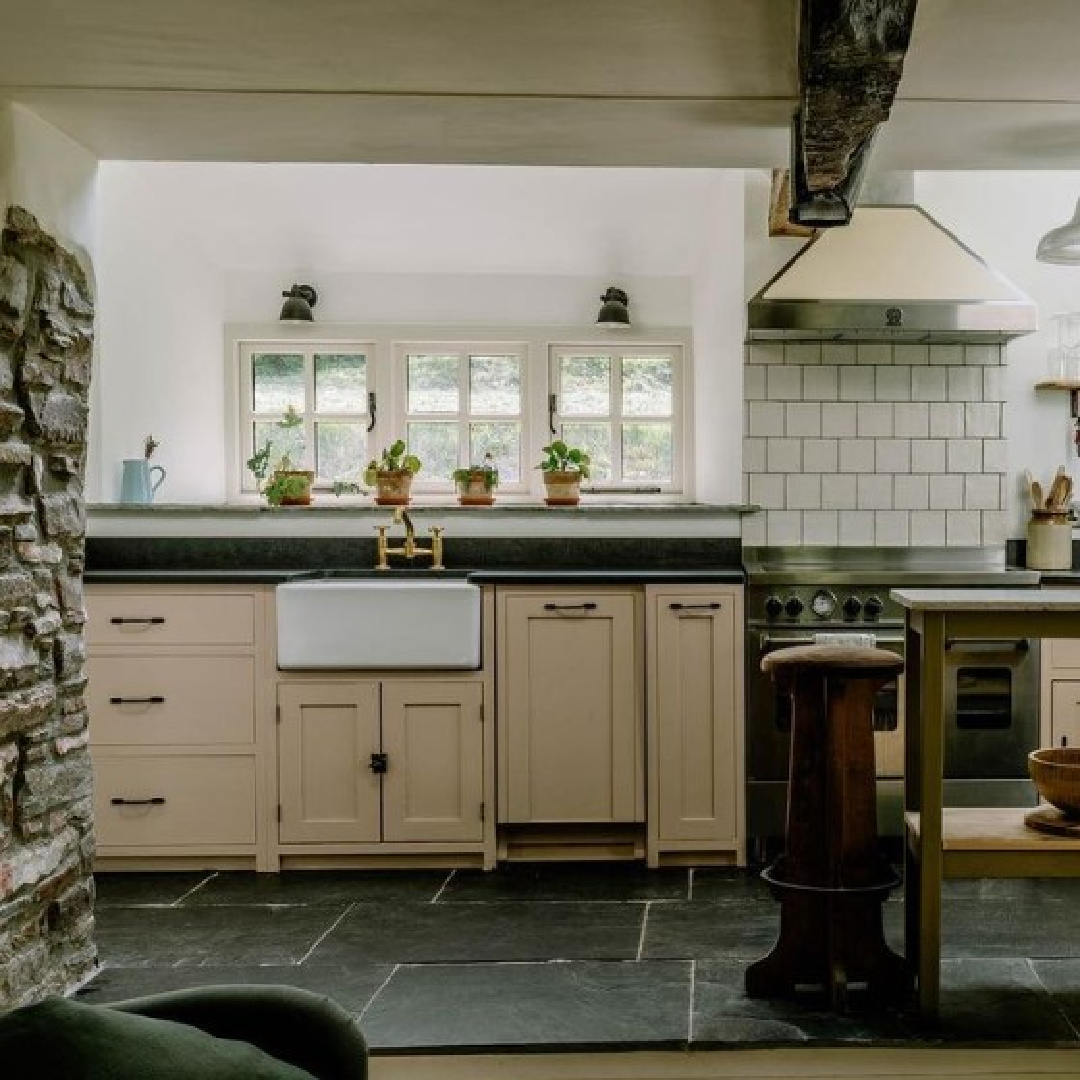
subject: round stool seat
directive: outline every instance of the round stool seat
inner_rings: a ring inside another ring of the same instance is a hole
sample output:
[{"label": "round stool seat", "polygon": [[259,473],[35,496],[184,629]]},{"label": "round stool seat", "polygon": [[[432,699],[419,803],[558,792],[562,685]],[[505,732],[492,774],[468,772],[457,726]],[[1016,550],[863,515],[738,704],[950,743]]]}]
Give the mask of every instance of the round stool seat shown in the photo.
[{"label": "round stool seat", "polygon": [[775,676],[782,673],[792,675],[819,669],[824,674],[834,674],[857,678],[861,676],[868,678],[891,677],[904,669],[904,660],[897,653],[872,647],[839,645],[806,645],[784,648],[768,654],[761,661],[762,670]]}]

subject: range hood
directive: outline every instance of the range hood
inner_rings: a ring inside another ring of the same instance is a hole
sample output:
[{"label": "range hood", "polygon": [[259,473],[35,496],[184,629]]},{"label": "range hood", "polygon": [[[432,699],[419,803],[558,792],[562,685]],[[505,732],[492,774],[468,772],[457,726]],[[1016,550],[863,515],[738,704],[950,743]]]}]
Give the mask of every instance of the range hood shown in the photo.
[{"label": "range hood", "polygon": [[753,297],[748,306],[748,333],[751,338],[863,340],[919,342],[1002,342],[1037,330],[1037,305],[916,205],[860,206],[848,226],[823,230]]}]

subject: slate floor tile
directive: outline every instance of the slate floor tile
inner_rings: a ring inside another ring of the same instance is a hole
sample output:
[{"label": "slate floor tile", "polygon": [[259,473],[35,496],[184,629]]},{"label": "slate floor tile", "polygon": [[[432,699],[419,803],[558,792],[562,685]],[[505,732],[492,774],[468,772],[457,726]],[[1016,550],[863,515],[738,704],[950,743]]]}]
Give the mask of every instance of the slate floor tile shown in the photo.
[{"label": "slate floor tile", "polygon": [[622,1048],[683,1046],[688,1036],[691,965],[682,961],[618,962],[574,961],[546,963],[403,966],[397,970],[361,1019],[363,1030],[372,1048],[432,1048],[557,1047],[567,1050],[616,1045]]},{"label": "slate floor tile", "polygon": [[692,876],[692,889],[691,898],[696,901],[719,902],[744,902],[758,900],[769,902],[774,902],[769,889],[761,879],[759,872],[733,868],[694,868]]},{"label": "slate floor tile", "polygon": [[99,909],[117,906],[148,905],[169,905],[175,903],[214,877],[214,871],[198,871],[196,872],[106,873],[99,872],[94,875],[96,894],[95,907]]},{"label": "slate floor tile", "polygon": [[632,959],[636,957],[645,905],[637,903],[540,903],[519,901],[469,904],[357,904],[311,955],[310,964],[347,964],[357,960],[368,962],[411,963],[459,963],[561,959]]},{"label": "slate floor tile", "polygon": [[686,959],[731,958],[754,959],[766,953],[775,942],[779,923],[779,905],[751,903],[734,913],[731,903],[696,901],[650,905],[642,954],[645,959]]},{"label": "slate floor tile", "polygon": [[416,901],[432,901],[450,877],[450,870],[283,871],[279,874],[259,874],[252,872],[221,872],[184,900],[184,906],[265,904],[318,905],[376,901],[383,902]]},{"label": "slate floor tile", "polygon": [[109,966],[124,967],[284,965],[298,963],[347,908],[345,904],[333,907],[168,908],[113,908],[97,912],[95,935],[101,961]]},{"label": "slate floor tile", "polygon": [[1076,958],[1036,960],[1032,962],[1032,967],[1041,984],[1048,990],[1056,1006],[1066,1016],[1075,1033],[1073,1037],[1080,1038],[1080,959]]},{"label": "slate floor tile", "polygon": [[874,1005],[854,988],[849,995],[849,1015],[832,1013],[823,990],[801,992],[792,998],[761,999],[747,997],[744,987],[745,971],[749,962],[734,960],[698,961],[695,966],[693,1019],[691,1041],[694,1048],[732,1044],[803,1044],[814,1041],[835,1044],[897,1044],[912,1039],[912,1028],[899,1008]]},{"label": "slate floor tile", "polygon": [[347,968],[321,967],[317,969],[304,965],[213,967],[108,967],[77,993],[78,999],[93,1004],[117,1001],[151,994],[200,986],[234,984],[289,985],[327,995],[355,1015],[359,1015],[393,971],[393,965],[355,964]]},{"label": "slate floor tile", "polygon": [[559,863],[553,864],[515,864],[490,872],[475,870],[456,870],[439,898],[439,902],[486,900],[580,901],[673,899],[684,900],[688,897],[689,871],[683,868],[648,869],[636,863]]},{"label": "slate floor tile", "polygon": [[1020,903],[1014,900],[950,898],[942,903],[942,956],[954,958],[1026,957],[1037,958],[1080,956],[1080,904],[1058,902]]},{"label": "slate floor tile", "polygon": [[972,879],[946,879],[942,884],[943,902],[958,899],[1011,901],[1017,903],[1040,903],[1055,902],[1080,904],[1080,878],[976,878]]}]

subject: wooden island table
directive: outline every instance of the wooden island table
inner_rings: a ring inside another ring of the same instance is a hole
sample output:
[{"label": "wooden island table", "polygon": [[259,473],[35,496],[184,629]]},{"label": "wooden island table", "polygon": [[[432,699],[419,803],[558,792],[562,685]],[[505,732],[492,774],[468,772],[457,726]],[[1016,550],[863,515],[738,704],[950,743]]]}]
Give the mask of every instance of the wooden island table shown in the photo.
[{"label": "wooden island table", "polygon": [[918,1004],[923,1015],[937,1015],[940,993],[941,887],[944,877],[1080,876],[1080,840],[1049,836],[1029,829],[1022,822],[1027,808],[943,809],[943,717],[945,712],[944,655],[949,639],[1029,638],[1080,638],[1080,589],[966,588],[913,588],[892,590],[891,597],[906,609],[905,912],[905,953],[915,972]]}]

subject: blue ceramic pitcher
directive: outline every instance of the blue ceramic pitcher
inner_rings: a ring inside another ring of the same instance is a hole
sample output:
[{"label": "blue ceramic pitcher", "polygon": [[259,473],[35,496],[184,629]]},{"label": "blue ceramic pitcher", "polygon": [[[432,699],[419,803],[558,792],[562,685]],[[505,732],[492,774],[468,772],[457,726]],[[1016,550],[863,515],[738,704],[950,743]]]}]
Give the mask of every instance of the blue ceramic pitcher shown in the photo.
[{"label": "blue ceramic pitcher", "polygon": [[148,504],[152,502],[155,493],[165,479],[166,474],[165,469],[160,466],[150,466],[145,458],[127,459],[122,462],[123,467],[120,499],[122,503]]}]

